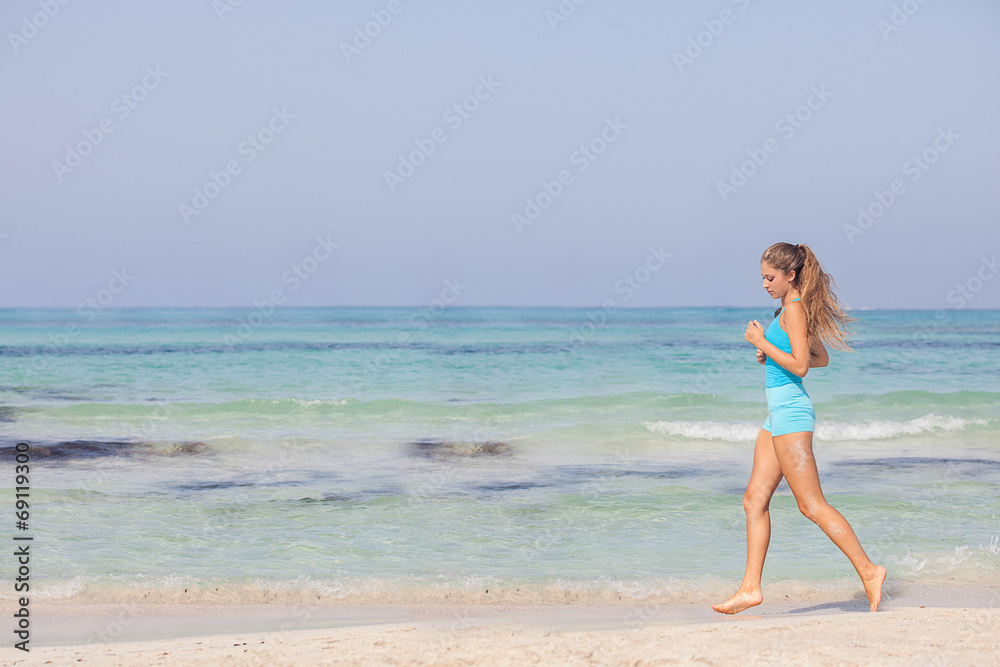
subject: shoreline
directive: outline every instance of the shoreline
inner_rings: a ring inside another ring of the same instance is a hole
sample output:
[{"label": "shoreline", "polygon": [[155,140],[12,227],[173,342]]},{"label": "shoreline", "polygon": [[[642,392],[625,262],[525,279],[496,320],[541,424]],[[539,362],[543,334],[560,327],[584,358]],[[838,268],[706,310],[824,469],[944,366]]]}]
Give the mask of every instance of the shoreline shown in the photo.
[{"label": "shoreline", "polygon": [[[832,665],[837,664],[912,664],[916,659],[933,664],[986,664],[1000,652],[1000,608],[985,606],[905,606],[895,603],[877,613],[855,610],[863,605],[852,601],[805,606],[780,602],[755,615],[752,609],[735,616],[706,615],[701,605],[662,605],[661,613],[631,624],[606,605],[407,605],[408,619],[390,618],[391,605],[363,605],[367,610],[339,608],[338,613],[350,612],[349,625],[336,625],[336,615],[312,619],[321,626],[263,631],[252,627],[269,606],[273,621],[285,611],[269,605],[249,605],[251,609],[232,609],[242,605],[196,605],[225,607],[231,621],[242,623],[241,629],[225,632],[127,641],[34,645],[30,655],[8,648],[6,665],[51,660],[54,664],[133,665],[213,665],[392,664],[396,665],[465,664],[647,665],[704,662],[733,665],[762,660],[768,664]],[[160,609],[146,620],[170,618]],[[196,613],[187,617],[194,624],[200,620]],[[36,608],[36,621],[46,612]]]}]

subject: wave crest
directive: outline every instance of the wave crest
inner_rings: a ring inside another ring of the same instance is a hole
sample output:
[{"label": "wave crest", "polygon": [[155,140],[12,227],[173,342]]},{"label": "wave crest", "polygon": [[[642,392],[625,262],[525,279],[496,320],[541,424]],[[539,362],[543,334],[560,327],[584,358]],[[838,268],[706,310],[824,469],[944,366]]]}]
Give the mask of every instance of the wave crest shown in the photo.
[{"label": "wave crest", "polygon": [[[980,418],[966,418],[929,413],[920,417],[905,421],[870,419],[858,422],[833,422],[817,421],[814,438],[818,441],[856,441],[883,440],[938,431],[960,431],[974,425],[986,425],[988,420]],[[763,423],[739,423],[712,421],[661,421],[642,421],[651,432],[693,439],[739,442],[755,441]]]}]

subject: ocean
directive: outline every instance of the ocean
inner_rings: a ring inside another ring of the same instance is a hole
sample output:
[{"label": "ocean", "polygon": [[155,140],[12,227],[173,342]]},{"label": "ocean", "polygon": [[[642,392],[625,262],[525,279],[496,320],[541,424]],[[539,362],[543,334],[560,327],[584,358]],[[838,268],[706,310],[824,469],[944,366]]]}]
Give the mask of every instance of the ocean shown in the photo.
[{"label": "ocean", "polygon": [[[625,309],[610,313],[584,308],[280,308],[267,312],[248,309],[0,309],[0,457],[9,535],[32,535],[31,592],[35,599],[158,602],[518,601],[523,602],[722,601],[736,590],[745,566],[745,523],[741,500],[751,467],[754,440],[767,415],[763,369],[742,336],[748,320],[771,321],[774,307]],[[1000,311],[865,311],[851,312],[858,320],[853,353],[830,350],[830,366],[810,370],[804,381],[818,415],[814,447],[825,496],[850,521],[872,561],[888,567],[887,592],[910,583],[1000,583]],[[763,590],[807,600],[864,597],[848,558],[800,513],[784,481],[771,501],[772,536]],[[14,528],[15,444],[29,443],[30,519],[26,531]],[[0,597],[14,599],[13,556],[6,554]]]}]

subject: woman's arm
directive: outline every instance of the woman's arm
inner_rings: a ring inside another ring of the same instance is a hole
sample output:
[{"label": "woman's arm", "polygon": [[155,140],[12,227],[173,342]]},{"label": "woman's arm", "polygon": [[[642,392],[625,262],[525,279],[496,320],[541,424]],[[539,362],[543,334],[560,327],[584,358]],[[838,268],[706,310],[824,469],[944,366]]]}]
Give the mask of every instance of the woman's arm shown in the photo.
[{"label": "woman's arm", "polygon": [[810,356],[810,367],[824,367],[828,365],[829,361],[829,355],[819,335],[815,336]]},{"label": "woman's arm", "polygon": [[751,322],[745,335],[746,339],[785,369],[801,377],[807,374],[809,366],[809,347],[806,330],[806,314],[804,309],[797,301],[787,305],[784,310],[785,319],[784,326],[789,338],[792,350],[791,354],[785,352],[766,340],[763,329],[759,323],[755,321]]}]

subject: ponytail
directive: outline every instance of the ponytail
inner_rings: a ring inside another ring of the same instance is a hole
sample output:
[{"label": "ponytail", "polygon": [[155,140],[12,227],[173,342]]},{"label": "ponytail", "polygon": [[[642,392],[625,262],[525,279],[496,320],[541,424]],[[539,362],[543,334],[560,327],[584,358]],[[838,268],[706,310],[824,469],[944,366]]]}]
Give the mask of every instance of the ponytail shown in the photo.
[{"label": "ponytail", "polygon": [[790,284],[800,293],[800,300],[807,313],[807,333],[810,349],[816,335],[831,348],[854,352],[846,339],[853,334],[849,324],[857,320],[844,312],[838,301],[832,276],[824,271],[817,257],[806,244],[776,243],[768,248],[760,259],[786,274],[794,270],[795,275]]}]

